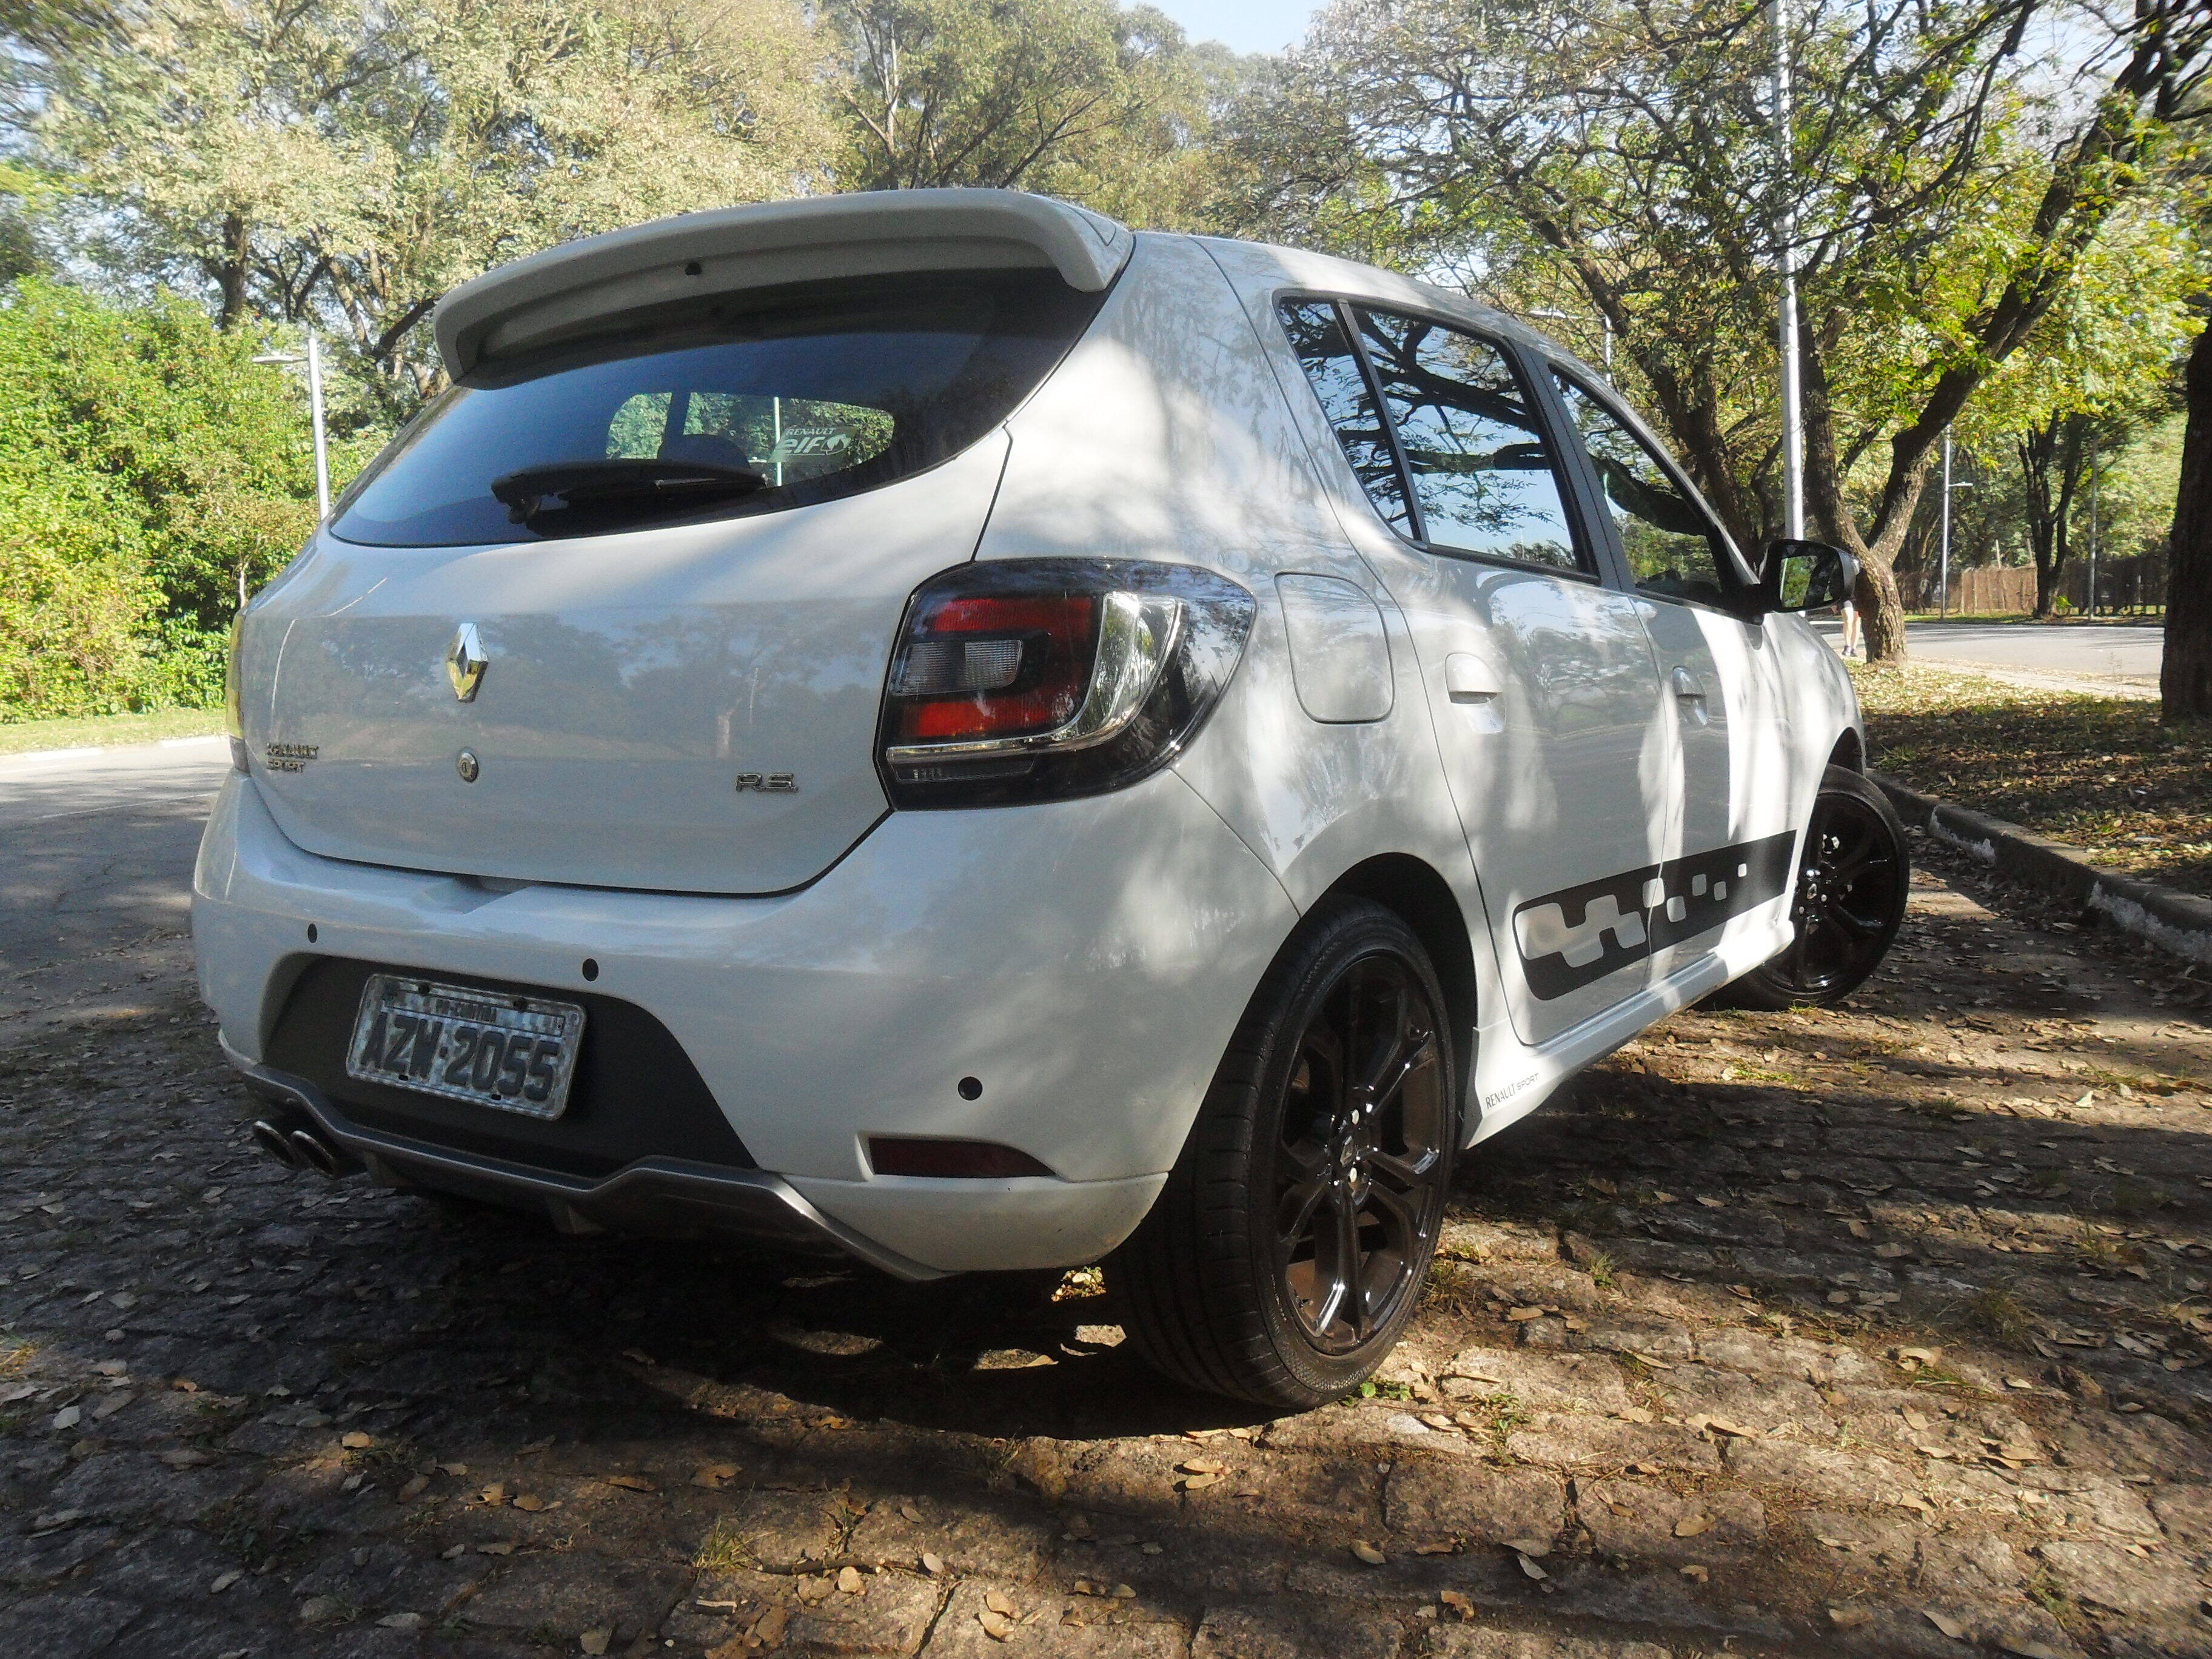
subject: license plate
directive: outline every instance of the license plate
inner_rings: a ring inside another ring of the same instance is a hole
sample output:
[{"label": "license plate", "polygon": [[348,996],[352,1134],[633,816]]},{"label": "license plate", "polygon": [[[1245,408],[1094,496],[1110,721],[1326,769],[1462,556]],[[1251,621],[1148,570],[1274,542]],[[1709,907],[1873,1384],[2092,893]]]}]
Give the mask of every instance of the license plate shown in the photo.
[{"label": "license plate", "polygon": [[586,1018],[580,1006],[387,975],[375,975],[364,986],[345,1069],[354,1079],[391,1085],[550,1121],[563,1111]]}]

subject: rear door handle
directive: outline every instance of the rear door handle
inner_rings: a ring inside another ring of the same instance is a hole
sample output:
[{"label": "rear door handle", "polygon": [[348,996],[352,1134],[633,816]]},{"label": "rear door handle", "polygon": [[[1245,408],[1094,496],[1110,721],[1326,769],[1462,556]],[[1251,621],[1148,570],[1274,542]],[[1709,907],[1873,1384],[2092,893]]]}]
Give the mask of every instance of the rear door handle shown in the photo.
[{"label": "rear door handle", "polygon": [[1681,702],[1704,703],[1706,699],[1706,692],[1700,680],[1686,667],[1678,665],[1671,672],[1670,683],[1674,696]]},{"label": "rear door handle", "polygon": [[1478,657],[1468,653],[1449,653],[1444,665],[1445,685],[1449,699],[1455,703],[1478,703],[1489,702],[1501,695],[1502,686],[1496,672]]}]

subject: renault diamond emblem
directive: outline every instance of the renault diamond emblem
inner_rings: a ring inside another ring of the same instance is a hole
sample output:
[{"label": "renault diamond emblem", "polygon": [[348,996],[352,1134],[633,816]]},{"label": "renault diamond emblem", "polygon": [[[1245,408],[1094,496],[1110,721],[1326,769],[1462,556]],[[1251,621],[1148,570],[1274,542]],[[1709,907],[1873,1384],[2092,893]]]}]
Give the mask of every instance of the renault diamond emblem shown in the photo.
[{"label": "renault diamond emblem", "polygon": [[448,677],[457,700],[465,703],[473,701],[482,682],[487,663],[474,623],[462,623],[457,629],[446,658]]}]

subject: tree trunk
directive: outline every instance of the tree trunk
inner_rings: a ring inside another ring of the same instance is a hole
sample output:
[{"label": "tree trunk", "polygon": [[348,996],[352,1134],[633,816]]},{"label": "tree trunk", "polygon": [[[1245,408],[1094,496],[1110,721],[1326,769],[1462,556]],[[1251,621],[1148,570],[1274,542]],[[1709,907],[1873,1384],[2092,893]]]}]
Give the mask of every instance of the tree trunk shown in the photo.
[{"label": "tree trunk", "polygon": [[1870,557],[1863,560],[1854,592],[1854,602],[1862,619],[1867,664],[1898,664],[1905,659],[1905,611],[1895,575],[1887,562]]},{"label": "tree trunk", "polygon": [[2198,337],[2188,365],[2185,386],[2187,415],[2170,556],[2161,684],[2162,717],[2166,722],[2212,719],[2212,329]]}]

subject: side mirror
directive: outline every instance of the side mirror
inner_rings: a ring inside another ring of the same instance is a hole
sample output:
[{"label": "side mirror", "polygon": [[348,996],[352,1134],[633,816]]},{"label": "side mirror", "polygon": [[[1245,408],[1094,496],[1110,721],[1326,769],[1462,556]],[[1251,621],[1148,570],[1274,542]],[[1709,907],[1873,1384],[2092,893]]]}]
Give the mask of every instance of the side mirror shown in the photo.
[{"label": "side mirror", "polygon": [[1838,606],[1850,598],[1859,570],[1856,561],[1842,549],[1813,540],[1778,539],[1768,544],[1759,586],[1761,609],[1766,612],[1809,612]]}]

